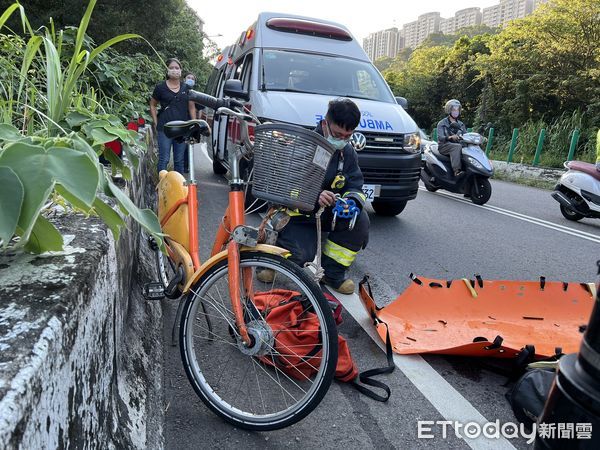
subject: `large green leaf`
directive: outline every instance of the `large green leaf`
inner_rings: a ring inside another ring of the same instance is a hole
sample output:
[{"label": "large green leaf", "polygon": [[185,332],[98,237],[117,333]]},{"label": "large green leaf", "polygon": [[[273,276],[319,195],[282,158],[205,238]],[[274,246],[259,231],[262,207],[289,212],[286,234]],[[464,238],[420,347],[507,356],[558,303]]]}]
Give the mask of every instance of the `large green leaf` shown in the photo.
[{"label": "large green leaf", "polygon": [[19,142],[9,145],[0,155],[0,166],[10,167],[17,175],[23,184],[25,189],[24,201],[18,224],[23,231],[22,239],[26,241],[38,215],[43,205],[52,191],[54,184],[58,182],[73,195],[90,208],[94,200],[99,182],[98,171],[95,164],[86,154],[73,149],[53,147],[46,151],[42,147]]},{"label": "large green leaf", "polygon": [[120,127],[110,126],[103,127],[107,132],[119,137],[123,141],[133,143],[137,136],[137,132]]},{"label": "large green leaf", "polygon": [[82,113],[78,111],[70,111],[66,116],[66,120],[70,127],[77,127],[84,123],[90,119],[90,117],[85,115]]},{"label": "large green leaf", "polygon": [[18,129],[12,125],[3,123],[4,124],[0,124],[0,141],[15,141],[19,140],[23,138]]},{"label": "large green leaf", "polygon": [[97,189],[99,184],[99,177],[95,162],[88,157],[88,155],[72,149],[53,147],[48,150],[48,157],[47,162],[49,171],[53,174],[57,182],[82,201],[87,205],[91,206],[96,196]]},{"label": "large green leaf", "polygon": [[27,241],[40,211],[51,192],[54,186],[54,180],[47,170],[44,163],[46,152],[41,146],[32,145],[20,142],[9,145],[0,155],[0,166],[10,167],[14,171],[21,181],[24,187],[25,193],[18,225],[22,231],[20,234],[23,241]]},{"label": "large green leaf", "polygon": [[41,215],[39,215],[34,225],[29,238],[24,248],[30,252],[38,254],[49,251],[59,251],[63,250],[63,238],[59,231],[46,219]]},{"label": "large green leaf", "polygon": [[27,44],[20,73],[20,78],[21,78],[19,86],[17,100],[20,100],[23,89],[24,84],[28,79],[28,72],[32,62],[36,56],[41,45],[42,41],[42,36],[31,36]]},{"label": "large green leaf", "polygon": [[112,208],[107,204],[98,198],[96,198],[93,205],[95,210],[100,218],[105,222],[111,231],[115,240],[118,241],[120,235],[120,231],[123,226],[125,226],[125,223],[121,216]]},{"label": "large green leaf", "polygon": [[104,144],[116,140],[118,137],[108,132],[103,128],[95,128],[91,130],[91,136],[93,139],[93,145],[100,144]]},{"label": "large green leaf", "polygon": [[5,23],[16,9],[21,8],[21,6],[19,3],[15,2],[7,8],[4,12],[0,17],[0,30],[4,25]]},{"label": "large green leaf", "polygon": [[115,185],[109,179],[107,182],[111,191],[123,209],[129,213],[142,227],[155,236],[159,238],[161,247],[163,246],[162,239],[159,237],[164,235],[160,227],[160,224],[157,217],[153,211],[149,209],[139,209],[124,192]]},{"label": "large green leaf", "polygon": [[0,166],[0,223],[0,240],[4,248],[15,233],[24,197],[24,188],[16,173],[8,167],[4,167]]}]

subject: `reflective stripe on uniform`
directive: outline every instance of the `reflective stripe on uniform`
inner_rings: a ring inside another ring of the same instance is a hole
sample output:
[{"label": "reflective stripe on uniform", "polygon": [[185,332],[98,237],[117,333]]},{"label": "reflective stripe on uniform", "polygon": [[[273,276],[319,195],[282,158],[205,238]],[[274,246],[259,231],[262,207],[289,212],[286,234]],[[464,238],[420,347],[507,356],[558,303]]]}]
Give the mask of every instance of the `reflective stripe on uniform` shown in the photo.
[{"label": "reflective stripe on uniform", "polygon": [[366,198],[365,194],[361,191],[362,192],[356,191],[347,191],[349,192],[345,192],[342,196],[344,198],[348,196],[351,197],[355,197],[358,201],[359,199],[362,206],[366,202]]},{"label": "reflective stripe on uniform", "polygon": [[324,254],[345,267],[349,267],[355,259],[358,252],[353,251],[343,247],[329,240],[328,239],[325,243],[323,250],[323,254]]},{"label": "reflective stripe on uniform", "polygon": [[287,207],[286,212],[290,217],[299,216],[311,216],[308,214],[302,213],[297,209],[293,210],[288,208]]}]

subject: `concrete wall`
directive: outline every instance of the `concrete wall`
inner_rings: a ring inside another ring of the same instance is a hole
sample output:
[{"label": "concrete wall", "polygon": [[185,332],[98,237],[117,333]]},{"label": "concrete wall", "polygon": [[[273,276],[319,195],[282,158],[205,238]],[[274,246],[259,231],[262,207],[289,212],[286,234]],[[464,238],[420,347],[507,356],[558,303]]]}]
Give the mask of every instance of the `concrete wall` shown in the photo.
[{"label": "concrete wall", "polygon": [[[154,276],[148,264],[152,257],[138,225],[130,220],[117,243],[100,219],[57,214],[50,218],[64,235],[67,244],[63,252],[36,256],[14,252],[0,255],[0,449],[75,448],[159,448],[163,447],[162,428],[162,315],[159,303],[148,303],[140,295],[140,284]],[[133,180],[123,187],[139,206],[153,197],[153,186],[148,177],[156,171],[146,157]]]}]

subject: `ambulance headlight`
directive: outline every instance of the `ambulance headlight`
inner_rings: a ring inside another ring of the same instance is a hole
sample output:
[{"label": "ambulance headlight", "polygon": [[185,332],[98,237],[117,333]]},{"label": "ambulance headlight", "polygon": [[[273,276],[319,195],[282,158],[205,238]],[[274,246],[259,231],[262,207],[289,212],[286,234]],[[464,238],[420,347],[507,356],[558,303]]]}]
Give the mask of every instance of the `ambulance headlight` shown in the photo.
[{"label": "ambulance headlight", "polygon": [[404,135],[404,141],[403,146],[404,150],[412,153],[416,153],[420,152],[420,145],[421,139],[419,133],[410,133]]}]

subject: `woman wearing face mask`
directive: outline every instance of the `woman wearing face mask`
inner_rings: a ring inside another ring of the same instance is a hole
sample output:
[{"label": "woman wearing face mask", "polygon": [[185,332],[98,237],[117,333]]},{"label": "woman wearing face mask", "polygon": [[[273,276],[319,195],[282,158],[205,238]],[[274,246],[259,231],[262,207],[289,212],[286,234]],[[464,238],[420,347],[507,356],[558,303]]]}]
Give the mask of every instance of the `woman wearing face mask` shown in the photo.
[{"label": "woman wearing face mask", "polygon": [[[330,101],[325,119],[320,122],[315,131],[324,136],[336,150],[332,157],[326,170],[325,179],[315,210],[320,206],[325,208],[321,217],[322,230],[329,233],[322,247],[322,264],[325,273],[322,281],[340,293],[351,294],[356,289],[353,280],[347,277],[347,270],[353,263],[359,251],[367,246],[369,227],[369,219],[364,207],[366,198],[362,191],[364,179],[358,164],[358,157],[350,141],[355,129],[359,123],[361,114],[356,104],[346,97]],[[291,251],[290,260],[301,266],[306,262],[313,261],[317,248],[315,215],[291,212],[290,222],[279,232],[277,244]],[[333,207],[336,202],[336,193],[344,199],[353,201],[358,209],[356,220],[353,229],[349,227],[350,219],[336,219],[335,229],[332,229]],[[272,281],[274,273],[265,269],[257,274],[259,280],[266,282]]]},{"label": "woman wearing face mask", "polygon": [[[167,71],[167,79],[156,86],[153,92],[150,102],[150,111],[153,121],[154,130],[158,137],[159,156],[158,161],[158,171],[165,170],[169,161],[172,147],[174,170],[183,174],[185,170],[185,154],[186,144],[176,142],[165,135],[163,129],[165,123],[175,120],[188,120],[195,115],[195,104],[188,99],[189,86],[181,81],[181,64],[176,58],[171,58],[166,61]],[[156,109],[160,103],[160,111]]]},{"label": "woman wearing face mask", "polygon": [[450,157],[452,168],[456,177],[462,175],[461,165],[462,145],[459,143],[460,139],[459,135],[467,132],[466,128],[463,122],[459,120],[461,109],[461,104],[457,99],[451,99],[445,105],[445,111],[447,116],[438,123],[437,127],[438,151],[442,154]]}]

